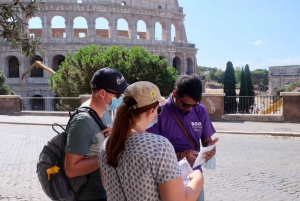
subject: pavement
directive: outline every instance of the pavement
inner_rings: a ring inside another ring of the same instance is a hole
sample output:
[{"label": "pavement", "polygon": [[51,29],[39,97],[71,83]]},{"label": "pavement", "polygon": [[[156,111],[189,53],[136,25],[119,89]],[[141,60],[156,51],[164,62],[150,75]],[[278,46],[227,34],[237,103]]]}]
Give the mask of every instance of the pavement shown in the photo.
[{"label": "pavement", "polygon": [[[214,136],[219,138],[217,153],[217,168],[213,170],[204,169],[205,187],[205,201],[250,201],[255,200],[264,201],[277,200],[284,201],[289,200],[293,201],[300,200],[300,145],[300,124],[292,123],[256,122],[241,122],[217,121],[219,122],[212,122],[217,132]],[[46,142],[56,134],[50,126],[54,123],[58,123],[64,126],[68,123],[69,116],[0,115],[0,201],[47,201],[49,200],[41,188],[36,172],[36,166],[39,154]]]},{"label": "pavement", "polygon": [[[262,135],[282,136],[291,137],[300,137],[300,123],[270,122],[262,122],[240,121],[213,121],[212,123],[215,128],[217,133],[232,134]],[[69,119],[69,117],[67,113],[63,114],[45,116],[45,114],[41,115],[0,115],[0,123],[8,124],[37,125],[50,126],[54,123],[57,123],[65,127]]]}]

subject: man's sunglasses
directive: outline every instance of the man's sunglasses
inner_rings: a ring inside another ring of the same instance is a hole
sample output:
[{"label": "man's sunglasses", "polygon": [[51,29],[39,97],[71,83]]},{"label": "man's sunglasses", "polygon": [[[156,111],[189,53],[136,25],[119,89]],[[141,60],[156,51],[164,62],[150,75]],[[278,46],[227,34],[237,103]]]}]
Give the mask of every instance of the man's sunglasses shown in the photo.
[{"label": "man's sunglasses", "polygon": [[181,101],[181,105],[183,108],[187,108],[194,107],[198,105],[198,103],[194,104],[189,104],[182,102],[181,98],[179,96],[180,103]]},{"label": "man's sunglasses", "polygon": [[158,106],[157,111],[157,115],[160,115],[162,112],[163,108],[160,106]]},{"label": "man's sunglasses", "polygon": [[106,92],[116,95],[116,98],[119,99],[122,95],[122,93],[115,92],[108,89],[104,89]]}]

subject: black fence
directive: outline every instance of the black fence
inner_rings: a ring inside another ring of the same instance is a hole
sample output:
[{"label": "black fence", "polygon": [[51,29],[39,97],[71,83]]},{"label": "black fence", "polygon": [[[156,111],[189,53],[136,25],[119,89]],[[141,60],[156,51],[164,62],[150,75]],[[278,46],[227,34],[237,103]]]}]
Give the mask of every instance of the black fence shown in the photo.
[{"label": "black fence", "polygon": [[280,96],[225,96],[224,101],[224,114],[264,114],[282,114],[282,97]]}]

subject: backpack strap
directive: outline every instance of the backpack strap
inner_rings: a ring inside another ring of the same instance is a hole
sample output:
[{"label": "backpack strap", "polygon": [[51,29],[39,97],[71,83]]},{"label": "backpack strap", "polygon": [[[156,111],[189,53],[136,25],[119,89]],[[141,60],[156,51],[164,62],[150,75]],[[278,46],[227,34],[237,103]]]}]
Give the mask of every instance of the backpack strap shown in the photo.
[{"label": "backpack strap", "polygon": [[97,125],[99,126],[101,130],[103,130],[107,128],[103,123],[101,119],[95,110],[89,107],[84,106],[82,107],[76,108],[74,112],[73,113],[69,112],[70,117],[66,127],[66,131],[68,131],[70,124],[70,123],[74,116],[78,114],[79,113],[84,112],[88,112],[92,118],[96,121]]}]

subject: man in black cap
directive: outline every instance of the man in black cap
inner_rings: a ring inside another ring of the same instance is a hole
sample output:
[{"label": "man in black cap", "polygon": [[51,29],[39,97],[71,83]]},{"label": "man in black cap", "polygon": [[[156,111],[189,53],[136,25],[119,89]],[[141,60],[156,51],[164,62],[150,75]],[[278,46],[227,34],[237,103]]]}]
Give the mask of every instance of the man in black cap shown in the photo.
[{"label": "man in black cap", "polygon": [[[101,201],[107,201],[106,193],[102,185],[101,181],[97,155],[98,151],[104,140],[111,132],[111,128],[107,128],[101,131],[94,119],[86,112],[83,112],[78,114],[71,120],[68,132],[68,137],[65,152],[66,150],[65,163],[65,171],[67,176],[71,178],[84,175],[91,174],[88,180],[88,184],[84,190],[81,193],[78,200]],[[108,68],[104,68],[97,71],[92,77],[91,81],[92,97],[81,105],[84,106],[89,107],[96,111],[104,124],[105,125],[110,124],[112,120],[107,110],[114,110],[123,102],[122,95],[128,85],[120,72],[114,69]]]}]

